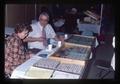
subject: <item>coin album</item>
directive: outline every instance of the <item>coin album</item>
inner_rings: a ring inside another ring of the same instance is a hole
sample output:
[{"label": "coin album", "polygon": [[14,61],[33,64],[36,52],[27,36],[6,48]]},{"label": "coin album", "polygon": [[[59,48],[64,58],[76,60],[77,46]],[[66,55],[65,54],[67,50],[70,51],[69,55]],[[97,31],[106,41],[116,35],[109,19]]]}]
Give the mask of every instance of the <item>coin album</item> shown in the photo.
[{"label": "coin album", "polygon": [[55,69],[60,62],[58,61],[57,61],[50,59],[40,59],[38,62],[33,65],[34,67],[45,68],[51,69]]},{"label": "coin album", "polygon": [[79,65],[73,64],[60,63],[62,64],[58,65],[57,69],[56,70],[62,71],[74,74],[80,74],[78,75],[82,74],[83,68],[84,67]]}]

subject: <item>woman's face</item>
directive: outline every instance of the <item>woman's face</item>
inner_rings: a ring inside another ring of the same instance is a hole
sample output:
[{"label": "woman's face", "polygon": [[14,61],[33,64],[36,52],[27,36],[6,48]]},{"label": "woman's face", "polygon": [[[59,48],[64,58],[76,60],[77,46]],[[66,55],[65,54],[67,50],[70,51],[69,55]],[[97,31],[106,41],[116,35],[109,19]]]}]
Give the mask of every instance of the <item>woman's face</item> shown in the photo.
[{"label": "woman's face", "polygon": [[28,36],[29,32],[26,30],[25,30],[20,33],[18,33],[19,38],[22,39],[26,38]]}]

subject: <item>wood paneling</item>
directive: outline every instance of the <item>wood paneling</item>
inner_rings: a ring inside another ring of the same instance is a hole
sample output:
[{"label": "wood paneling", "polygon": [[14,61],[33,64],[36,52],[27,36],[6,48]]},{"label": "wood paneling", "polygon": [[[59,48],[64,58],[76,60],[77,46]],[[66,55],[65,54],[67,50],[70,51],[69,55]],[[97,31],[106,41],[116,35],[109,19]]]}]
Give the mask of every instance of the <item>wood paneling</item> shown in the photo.
[{"label": "wood paneling", "polygon": [[25,9],[25,5],[21,4],[7,4],[6,7],[7,7],[6,10],[7,13],[5,19],[6,17],[5,21],[5,25],[8,26],[13,27],[17,24],[20,23],[24,23],[25,21],[24,17],[25,19],[25,12],[24,14]]},{"label": "wood paneling", "polygon": [[[15,27],[16,24],[21,23],[29,23],[29,25],[34,18],[35,20],[35,4],[6,4],[5,15],[5,26],[14,27]],[[50,4],[37,4],[36,7],[36,17],[38,20],[38,17],[41,11],[41,7],[48,7],[46,8],[50,9]]]},{"label": "wood paneling", "polygon": [[35,4],[29,4],[25,5],[25,22],[30,23],[31,23],[32,20],[35,19]]},{"label": "wood paneling", "polygon": [[16,24],[21,23],[31,23],[31,20],[35,18],[35,4],[6,4],[5,17],[5,25],[11,27],[15,27]]}]

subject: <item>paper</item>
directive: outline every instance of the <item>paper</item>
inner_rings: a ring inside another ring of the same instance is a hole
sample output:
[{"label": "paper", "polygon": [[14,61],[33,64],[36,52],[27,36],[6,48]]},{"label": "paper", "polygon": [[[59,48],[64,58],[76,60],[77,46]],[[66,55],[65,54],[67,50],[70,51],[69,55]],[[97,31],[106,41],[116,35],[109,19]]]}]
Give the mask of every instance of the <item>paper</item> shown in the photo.
[{"label": "paper", "polygon": [[53,70],[46,69],[33,67],[29,67],[31,68],[26,72],[25,76],[29,78],[38,79],[49,79],[53,73]]},{"label": "paper", "polygon": [[64,72],[59,71],[55,71],[53,74],[52,78],[50,79],[79,79],[80,75],[72,74]]},{"label": "paper", "polygon": [[34,67],[45,68],[51,69],[55,69],[59,63],[60,62],[50,59],[40,59],[37,63],[33,64]]}]

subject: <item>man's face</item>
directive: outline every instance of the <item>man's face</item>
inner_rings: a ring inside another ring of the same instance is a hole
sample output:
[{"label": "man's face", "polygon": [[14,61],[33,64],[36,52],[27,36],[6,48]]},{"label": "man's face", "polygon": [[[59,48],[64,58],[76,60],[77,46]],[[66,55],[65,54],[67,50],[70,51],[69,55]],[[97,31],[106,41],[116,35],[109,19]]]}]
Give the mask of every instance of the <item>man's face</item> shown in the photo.
[{"label": "man's face", "polygon": [[39,19],[40,23],[42,26],[46,26],[48,22],[48,17],[43,15],[43,17],[42,15]]},{"label": "man's face", "polygon": [[18,33],[19,38],[22,39],[26,38],[28,36],[29,32],[26,30],[24,31],[23,31],[20,33]]}]

